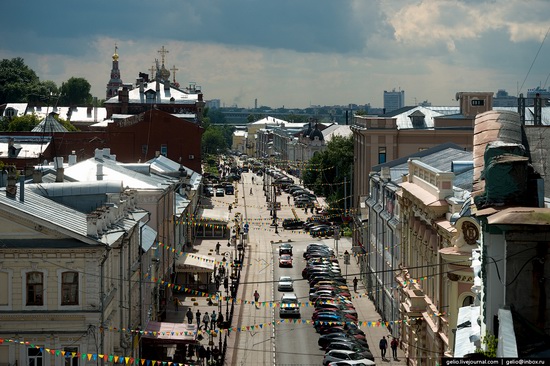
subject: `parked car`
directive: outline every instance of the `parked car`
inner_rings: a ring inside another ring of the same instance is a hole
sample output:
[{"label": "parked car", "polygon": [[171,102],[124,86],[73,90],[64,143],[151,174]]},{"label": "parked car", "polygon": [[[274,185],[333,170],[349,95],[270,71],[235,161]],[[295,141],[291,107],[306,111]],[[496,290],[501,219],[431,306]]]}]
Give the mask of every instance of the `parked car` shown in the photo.
[{"label": "parked car", "polygon": [[346,350],[355,352],[359,354],[364,358],[374,361],[374,357],[373,355],[368,347],[361,346],[357,343],[353,341],[341,341],[339,342],[333,342],[328,345],[326,349],[327,351],[334,350]]},{"label": "parked car", "polygon": [[216,197],[224,197],[225,193],[224,189],[222,188],[217,188],[216,191]]},{"label": "parked car", "polygon": [[287,254],[291,256],[293,255],[293,246],[289,243],[283,243],[279,245],[279,255]]},{"label": "parked car", "polygon": [[288,276],[281,276],[280,278],[279,276],[278,289],[280,291],[293,291],[293,281],[292,277]]},{"label": "parked car", "polygon": [[331,362],[350,360],[357,361],[363,361],[367,363],[370,361],[364,357],[360,354],[356,352],[344,350],[331,350],[324,354],[323,365],[326,366]]},{"label": "parked car", "polygon": [[304,223],[302,220],[290,219],[284,219],[282,224],[284,229],[289,230],[303,229],[302,228]]},{"label": "parked car", "polygon": [[318,225],[320,226],[315,226],[311,228],[310,228],[309,232],[312,237],[322,237],[333,236],[334,234],[334,230],[332,226],[324,225]]},{"label": "parked car", "polygon": [[326,349],[330,343],[334,342],[349,341],[355,342],[360,345],[368,348],[368,344],[366,340],[362,340],[355,337],[343,331],[344,332],[338,332],[330,333],[323,335],[319,336],[318,344],[322,349]]},{"label": "parked car", "polygon": [[341,360],[343,361],[339,361],[331,362],[327,365],[332,366],[371,366],[375,365],[375,362],[370,360],[365,361],[363,360]]},{"label": "parked car", "polygon": [[232,185],[226,185],[225,190],[225,194],[230,195],[234,195],[234,186]]},{"label": "parked car", "polygon": [[287,254],[284,254],[280,256],[279,261],[279,267],[293,267],[293,263],[292,256]]}]

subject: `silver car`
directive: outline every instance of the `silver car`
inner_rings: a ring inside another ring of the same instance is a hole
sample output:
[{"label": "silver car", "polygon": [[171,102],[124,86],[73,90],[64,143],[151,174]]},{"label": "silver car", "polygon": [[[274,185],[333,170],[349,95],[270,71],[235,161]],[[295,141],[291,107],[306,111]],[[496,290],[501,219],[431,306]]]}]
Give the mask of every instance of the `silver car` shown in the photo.
[{"label": "silver car", "polygon": [[278,286],[278,290],[281,291],[293,291],[293,279],[289,276],[281,276],[279,279]]}]

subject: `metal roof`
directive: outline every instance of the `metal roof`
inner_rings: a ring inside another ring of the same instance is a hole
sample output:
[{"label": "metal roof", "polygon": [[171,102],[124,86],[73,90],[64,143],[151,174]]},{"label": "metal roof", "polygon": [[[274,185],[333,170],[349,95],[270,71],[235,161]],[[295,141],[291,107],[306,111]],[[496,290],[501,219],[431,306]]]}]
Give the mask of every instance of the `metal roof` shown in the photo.
[{"label": "metal roof", "polygon": [[[150,81],[144,87],[143,92],[141,92],[139,86],[133,89],[128,91],[129,103],[142,104],[195,104],[198,100],[200,93],[188,93],[171,86],[165,90],[163,83],[160,83],[158,93],[156,90],[158,81]],[[119,104],[119,96],[115,96],[106,101],[105,104]],[[152,94],[153,98],[148,100],[147,94]]]}]

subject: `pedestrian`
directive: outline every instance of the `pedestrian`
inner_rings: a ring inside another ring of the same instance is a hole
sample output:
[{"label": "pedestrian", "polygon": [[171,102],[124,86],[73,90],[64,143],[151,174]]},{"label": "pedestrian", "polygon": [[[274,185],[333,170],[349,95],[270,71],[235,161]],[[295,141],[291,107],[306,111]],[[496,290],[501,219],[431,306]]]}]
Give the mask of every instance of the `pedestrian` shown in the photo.
[{"label": "pedestrian", "polygon": [[205,312],[204,317],[203,315],[204,330],[207,331],[210,324],[210,317],[208,313],[209,312]]},{"label": "pedestrian", "polygon": [[396,337],[393,337],[392,342],[391,340],[390,346],[392,350],[392,356],[395,361],[397,361],[397,350],[399,343]]},{"label": "pedestrian", "polygon": [[211,316],[210,315],[211,323],[211,329],[214,330],[215,330],[216,327],[217,315],[215,310],[213,310]]},{"label": "pedestrian", "polygon": [[193,314],[190,307],[189,309],[188,307],[188,310],[186,314],[188,320],[188,324],[192,324],[193,318]]},{"label": "pedestrian", "polygon": [[383,336],[379,343],[379,347],[381,352],[382,358],[384,360],[385,360],[387,345],[387,341],[385,336]]},{"label": "pedestrian", "polygon": [[220,253],[220,249],[221,245],[219,241],[218,241],[215,247],[216,254],[219,255]]},{"label": "pedestrian", "polygon": [[354,293],[355,292],[357,292],[358,280],[356,277],[353,280]]},{"label": "pedestrian", "polygon": [[209,365],[210,365],[211,355],[212,357],[212,352],[209,346],[208,348],[207,346],[205,354],[206,358],[206,364]]},{"label": "pedestrian", "polygon": [[224,317],[222,313],[219,313],[217,320],[217,322],[218,328],[223,329],[224,323]]},{"label": "pedestrian", "polygon": [[187,357],[190,359],[192,359],[195,353],[195,347],[191,344],[189,344],[187,352]]},{"label": "pedestrian", "polygon": [[255,290],[254,295],[254,299],[256,303],[259,301],[260,296],[257,290]]},{"label": "pedestrian", "polygon": [[217,275],[215,277],[215,285],[216,291],[218,291],[220,284],[220,277],[221,276]]},{"label": "pedestrian", "polygon": [[229,203],[228,210],[230,214],[232,210],[232,205],[230,204]]},{"label": "pedestrian", "polygon": [[214,346],[212,350],[212,356],[215,363],[217,365],[219,361],[220,355],[220,349],[216,346]]},{"label": "pedestrian", "polygon": [[176,313],[178,310],[179,312],[179,300],[178,298],[174,296],[174,303]]},{"label": "pedestrian", "polygon": [[201,317],[201,313],[199,309],[197,309],[196,314],[195,313],[198,328],[200,328]]},{"label": "pedestrian", "polygon": [[287,202],[289,206],[290,204],[290,194],[287,198]]},{"label": "pedestrian", "polygon": [[204,346],[205,345],[200,345],[200,346],[197,353],[200,360],[200,364],[203,365],[204,365],[204,361],[206,357],[206,350]]},{"label": "pedestrian", "polygon": [[250,190],[250,195],[253,195],[253,191],[251,187]]}]

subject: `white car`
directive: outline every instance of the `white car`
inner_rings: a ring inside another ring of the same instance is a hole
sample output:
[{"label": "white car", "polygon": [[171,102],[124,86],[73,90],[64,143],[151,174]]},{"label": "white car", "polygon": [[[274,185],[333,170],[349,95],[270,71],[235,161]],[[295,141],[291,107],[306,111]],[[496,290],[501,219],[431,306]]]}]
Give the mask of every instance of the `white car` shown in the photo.
[{"label": "white car", "polygon": [[327,366],[336,362],[345,361],[360,361],[359,366],[362,362],[366,365],[372,365],[376,364],[372,361],[362,357],[361,355],[353,351],[343,350],[331,350],[326,352],[323,360],[323,366]]},{"label": "white car", "polygon": [[327,365],[332,366],[371,366],[375,365],[375,362],[368,360],[368,362],[361,360],[353,361],[355,360],[347,360],[345,361],[341,361],[331,362]]},{"label": "white car", "polygon": [[289,276],[281,276],[279,279],[278,286],[278,290],[281,291],[293,291],[293,279]]}]

